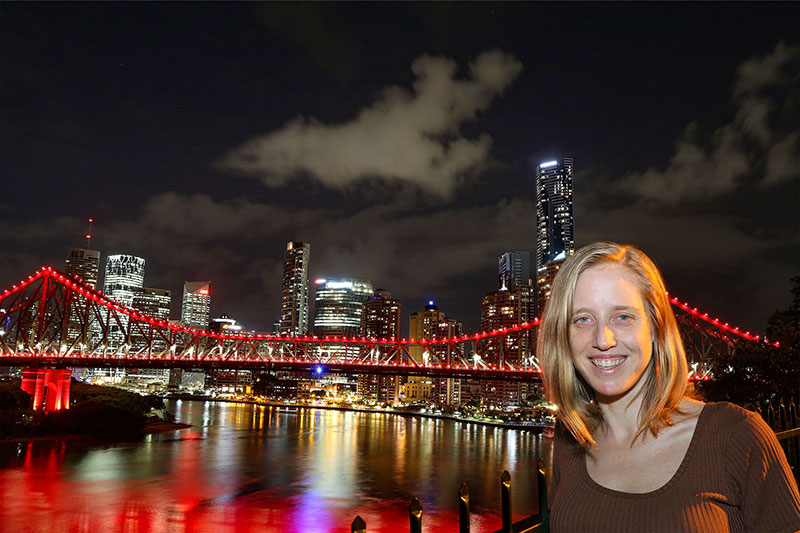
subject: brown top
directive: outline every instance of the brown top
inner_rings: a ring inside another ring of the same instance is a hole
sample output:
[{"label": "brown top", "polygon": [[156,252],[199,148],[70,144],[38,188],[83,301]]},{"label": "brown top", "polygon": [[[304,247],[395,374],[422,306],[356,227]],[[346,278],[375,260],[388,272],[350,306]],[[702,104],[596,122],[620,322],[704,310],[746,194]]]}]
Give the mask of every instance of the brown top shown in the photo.
[{"label": "brown top", "polygon": [[583,450],[562,426],[556,433],[554,443],[550,526],[553,533],[594,532],[769,532],[788,533],[800,531],[800,496],[790,468],[774,434],[759,415],[729,403],[707,403],[701,412],[690,445],[680,466],[671,479],[659,489],[645,493],[625,493],[601,486],[589,476]]}]

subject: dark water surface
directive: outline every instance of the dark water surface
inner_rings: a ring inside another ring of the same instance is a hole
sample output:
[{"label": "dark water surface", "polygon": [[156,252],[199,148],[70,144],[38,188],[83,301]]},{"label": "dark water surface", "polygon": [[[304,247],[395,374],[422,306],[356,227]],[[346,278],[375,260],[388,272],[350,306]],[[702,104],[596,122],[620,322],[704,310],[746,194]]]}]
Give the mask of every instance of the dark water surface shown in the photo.
[{"label": "dark water surface", "polygon": [[356,514],[365,519],[368,532],[408,532],[408,504],[415,495],[423,504],[423,531],[458,531],[458,490],[463,480],[469,483],[473,533],[500,529],[500,475],[505,468],[512,474],[512,496],[515,520],[535,512],[536,464],[541,453],[550,458],[550,440],[534,433],[449,421],[384,414],[270,407],[224,403],[174,401],[168,403],[177,420],[196,426],[188,429],[150,435],[140,442],[105,445],[69,440],[0,444],[0,531],[39,532],[123,531],[128,532],[348,532]]}]

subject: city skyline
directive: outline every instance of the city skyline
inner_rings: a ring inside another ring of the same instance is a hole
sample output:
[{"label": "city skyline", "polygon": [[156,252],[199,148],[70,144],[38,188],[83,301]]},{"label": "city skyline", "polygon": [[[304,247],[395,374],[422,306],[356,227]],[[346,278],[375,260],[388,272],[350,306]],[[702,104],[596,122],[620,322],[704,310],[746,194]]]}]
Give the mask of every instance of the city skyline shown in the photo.
[{"label": "city skyline", "polygon": [[789,302],[789,278],[798,272],[797,153],[798,6],[793,4],[627,5],[621,13],[614,6],[583,4],[302,5],[2,4],[2,186],[0,286],[9,286],[45,263],[59,268],[68,249],[83,246],[87,218],[96,219],[91,246],[106,256],[121,253],[147,258],[148,284],[180,294],[184,280],[214,280],[213,317],[224,311],[254,329],[268,329],[279,313],[286,241],[312,242],[315,250],[309,277],[367,279],[393,293],[408,316],[431,300],[471,331],[479,330],[481,297],[497,288],[497,258],[508,250],[535,253],[534,168],[543,162],[574,157],[575,247],[597,239],[626,241],[641,246],[661,266],[671,293],[744,328],[763,333],[769,313]]}]

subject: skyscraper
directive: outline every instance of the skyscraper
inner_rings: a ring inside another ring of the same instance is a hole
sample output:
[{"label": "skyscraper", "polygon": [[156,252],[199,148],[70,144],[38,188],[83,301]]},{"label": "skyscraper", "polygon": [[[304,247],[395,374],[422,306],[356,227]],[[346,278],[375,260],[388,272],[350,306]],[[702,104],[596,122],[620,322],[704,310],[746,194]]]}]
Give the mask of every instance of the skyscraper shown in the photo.
[{"label": "skyscraper", "polygon": [[69,251],[69,255],[65,262],[65,270],[68,275],[76,275],[85,283],[89,285],[93,288],[97,287],[99,273],[100,251],[82,248],[74,248]]},{"label": "skyscraper", "polygon": [[210,281],[198,281],[194,282],[186,281],[184,285],[181,314],[181,321],[184,326],[201,330],[205,330],[209,327],[210,305],[211,298],[210,291]]},{"label": "skyscraper", "polygon": [[[417,340],[424,339],[438,339],[454,337],[463,334],[463,326],[461,322],[447,316],[430,299],[424,310],[411,314],[409,318],[409,337]],[[458,404],[460,400],[460,380],[453,378],[426,378],[410,376],[406,385],[406,401],[425,398],[432,399],[437,405],[445,405]],[[417,363],[424,363],[427,355],[431,363],[436,358],[446,364],[452,364],[456,355],[449,344],[436,344],[424,349],[420,345],[409,346],[409,354]],[[422,397],[417,396],[422,393]]]},{"label": "skyscraper", "polygon": [[[65,272],[69,275],[77,276],[85,283],[96,289],[99,276],[100,251],[86,248],[74,248],[69,251],[69,255],[65,261]],[[84,328],[83,317],[78,313],[72,313],[69,320],[68,333],[69,350],[82,352],[89,345],[91,336],[91,327]],[[76,294],[77,302],[80,307],[86,306],[86,296]],[[93,322],[94,318],[90,316],[89,323]],[[81,342],[82,346],[74,345]],[[85,330],[87,335],[82,336]]]},{"label": "skyscraper", "polygon": [[362,306],[373,294],[372,284],[368,281],[343,278],[339,279],[316,279],[314,330],[318,336],[353,336],[358,335],[361,322]]},{"label": "skyscraper", "polygon": [[130,255],[117,254],[107,257],[104,277],[103,292],[109,297],[131,308],[135,296],[143,286],[145,263],[145,259]]},{"label": "skyscraper", "polygon": [[308,284],[310,252],[310,243],[289,241],[287,246],[284,264],[281,305],[280,328],[280,334],[304,335],[308,332],[309,312],[309,289]]},{"label": "skyscraper", "polygon": [[372,297],[365,301],[362,308],[360,335],[367,338],[390,339],[394,340],[400,337],[402,302],[393,298],[391,293],[382,289],[376,289]]},{"label": "skyscraper", "polygon": [[530,285],[530,254],[526,251],[518,251],[514,252],[507,252],[499,257],[498,264],[499,288],[504,288],[510,291],[516,291],[521,287]]},{"label": "skyscraper", "polygon": [[[143,286],[145,259],[130,255],[118,254],[107,257],[104,276],[103,291],[105,295],[128,307],[132,307],[134,297]],[[108,332],[108,341],[107,348],[117,350],[125,341],[126,331],[128,327],[128,316],[124,314],[119,314],[121,326],[115,321],[110,322]],[[101,333],[98,331],[92,331],[93,338]]]},{"label": "skyscraper", "polygon": [[[367,338],[386,339],[396,340],[400,338],[400,327],[402,308],[401,301],[392,298],[391,292],[380,289],[376,289],[372,297],[365,301],[362,308],[360,335]],[[400,390],[405,380],[400,376],[380,374],[359,374],[357,381],[357,387],[356,392],[359,397],[366,400],[376,402],[384,402],[392,404],[399,401]],[[375,350],[388,350],[388,347],[379,347]],[[381,356],[386,355],[384,351]]]},{"label": "skyscraper", "polygon": [[573,227],[573,158],[562,158],[564,159],[543,162],[536,168],[535,179],[536,203],[536,231],[537,237],[536,264],[537,272],[549,262],[560,256],[566,257],[571,254],[574,248]]}]

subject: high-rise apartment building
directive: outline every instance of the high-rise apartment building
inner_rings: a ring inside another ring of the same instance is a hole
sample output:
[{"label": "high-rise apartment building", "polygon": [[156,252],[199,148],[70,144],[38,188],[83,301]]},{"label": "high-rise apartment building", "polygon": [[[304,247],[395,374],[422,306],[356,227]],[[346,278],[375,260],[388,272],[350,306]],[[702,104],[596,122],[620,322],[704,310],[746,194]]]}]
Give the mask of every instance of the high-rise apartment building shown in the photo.
[{"label": "high-rise apartment building", "polygon": [[363,303],[360,328],[360,335],[367,338],[388,339],[396,339],[400,338],[402,303],[392,297],[391,293],[382,289],[376,289],[371,297]]},{"label": "high-rise apartment building", "polygon": [[96,250],[81,248],[74,248],[69,251],[69,254],[65,262],[65,270],[68,275],[76,275],[85,283],[96,289],[99,275],[100,251]]},{"label": "high-rise apartment building", "polygon": [[305,335],[308,331],[309,315],[309,276],[310,244],[292,241],[287,243],[284,265],[281,304],[280,329],[281,334]]},{"label": "high-rise apartment building", "polygon": [[184,326],[205,331],[209,326],[210,306],[211,299],[210,290],[210,281],[198,281],[194,282],[186,281],[184,285],[181,314],[181,322]]},{"label": "high-rise apartment building", "polygon": [[[411,314],[409,318],[409,337],[417,340],[424,339],[439,339],[457,336],[463,334],[463,326],[461,322],[447,316],[430,299],[424,310]],[[440,405],[451,405],[460,403],[460,380],[452,378],[423,378],[410,376],[406,385],[406,399],[419,399],[416,395],[422,391],[422,395]],[[451,364],[455,362],[453,358],[457,356],[449,344],[434,344],[425,348],[417,345],[409,347],[409,354],[417,363],[425,363],[426,359],[432,362],[437,359],[447,364]],[[429,393],[425,387],[430,387]]]},{"label": "high-rise apartment building", "polygon": [[[400,338],[402,306],[401,302],[393,298],[390,292],[380,289],[376,289],[372,297],[365,301],[362,308],[360,336],[368,338],[396,340]],[[405,381],[402,377],[393,375],[375,374],[362,374],[358,376],[356,392],[359,398],[369,401],[393,404],[399,401],[401,388]],[[376,350],[388,350],[384,347],[380,347]],[[385,353],[378,354],[383,357]]]},{"label": "high-rise apartment building", "polygon": [[543,162],[536,169],[535,183],[536,199],[536,232],[537,236],[536,265],[537,271],[543,267],[546,263],[555,259],[561,255],[566,256],[571,255],[574,248],[573,223],[573,158],[562,158],[564,159]]},{"label": "high-rise apartment building", "polygon": [[358,335],[361,323],[362,306],[373,294],[372,284],[368,281],[353,279],[339,278],[341,279],[316,279],[314,327],[317,336],[354,336]]},{"label": "high-rise apartment building", "polygon": [[543,308],[549,294],[549,289],[545,280],[549,268],[552,273],[553,264],[557,264],[573,253],[574,247],[573,216],[573,161],[571,157],[541,163],[536,169],[536,213],[537,249],[536,254],[538,315],[541,316]]},{"label": "high-rise apartment building", "polygon": [[505,288],[511,291],[516,291],[521,287],[526,286],[530,286],[531,282],[530,277],[530,254],[526,251],[518,251],[514,252],[507,252],[500,256],[498,262],[498,266],[499,288]]}]

